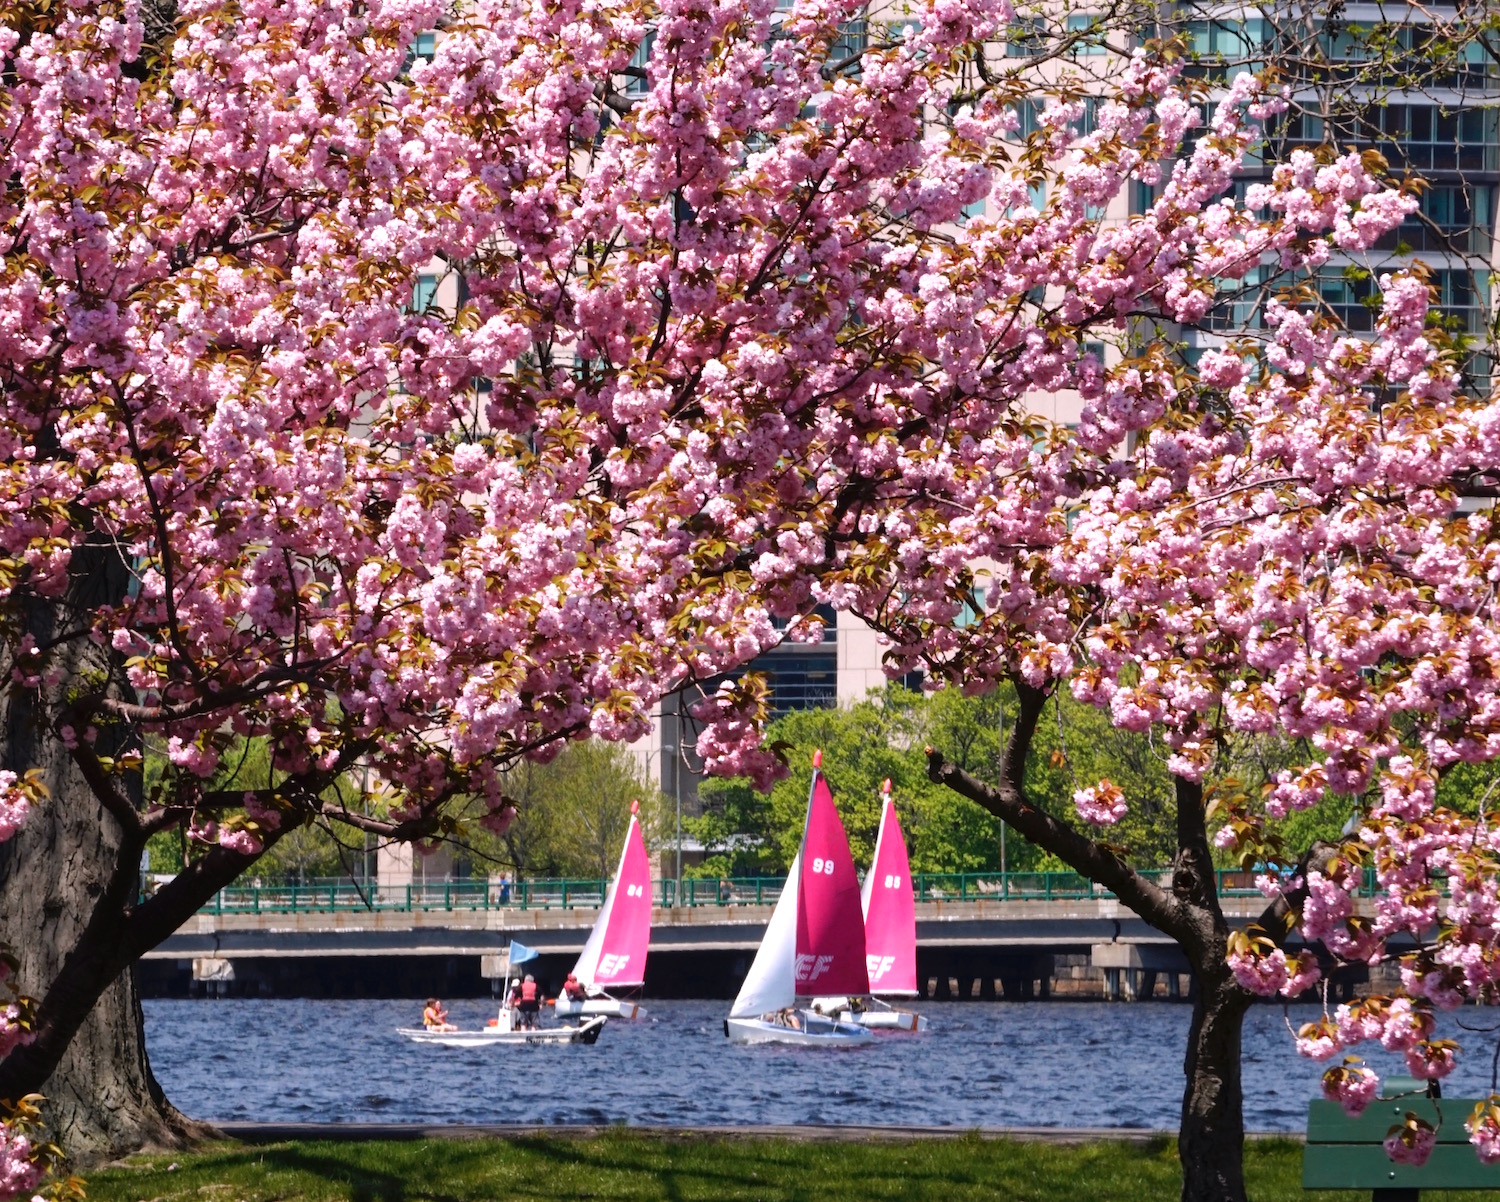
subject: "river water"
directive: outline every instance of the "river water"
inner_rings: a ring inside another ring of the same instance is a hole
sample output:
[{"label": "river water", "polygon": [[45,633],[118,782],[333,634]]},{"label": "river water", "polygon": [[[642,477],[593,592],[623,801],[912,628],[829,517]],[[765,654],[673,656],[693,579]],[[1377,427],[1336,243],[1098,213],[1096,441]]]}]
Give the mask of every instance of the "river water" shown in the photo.
[{"label": "river water", "polygon": [[[413,1044],[394,1031],[419,1022],[420,1003],[374,1000],[226,999],[144,1001],[151,1062],[169,1097],[187,1113],[203,1119],[326,1122],[729,1124],[875,1124],[1175,1128],[1183,1083],[1182,1056],[1190,1012],[1185,1004],[919,1002],[934,1028],[922,1036],[883,1035],[871,1046],[838,1051],[729,1045],[722,1032],[724,1001],[649,1002],[649,1017],[630,1023],[611,1020],[596,1045],[450,1049]],[[1250,1012],[1244,1040],[1247,1128],[1260,1131],[1301,1131],[1323,1067],[1296,1056],[1280,1007],[1262,1005]],[[1446,1020],[1442,1032],[1465,1045],[1460,1067],[1444,1088],[1451,1097],[1488,1092],[1495,1036],[1462,1031]],[[452,1022],[479,1027],[494,1011],[481,1000],[451,1003]],[[1380,1072],[1402,1072],[1400,1058],[1382,1053],[1369,1059]],[[1317,1015],[1316,1007],[1293,1006],[1288,1016],[1294,1026]],[[1496,1026],[1496,1016],[1467,1011],[1471,1026]]]}]

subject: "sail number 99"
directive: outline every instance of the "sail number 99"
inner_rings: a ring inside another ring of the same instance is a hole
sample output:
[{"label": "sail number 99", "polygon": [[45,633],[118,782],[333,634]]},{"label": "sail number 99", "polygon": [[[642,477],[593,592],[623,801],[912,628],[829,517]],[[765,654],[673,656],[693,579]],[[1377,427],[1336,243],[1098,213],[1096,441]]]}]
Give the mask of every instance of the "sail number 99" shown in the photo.
[{"label": "sail number 99", "polygon": [[822,875],[833,875],[834,871],[834,861],[830,858],[826,859],[821,857],[815,857],[812,862],[812,873]]}]

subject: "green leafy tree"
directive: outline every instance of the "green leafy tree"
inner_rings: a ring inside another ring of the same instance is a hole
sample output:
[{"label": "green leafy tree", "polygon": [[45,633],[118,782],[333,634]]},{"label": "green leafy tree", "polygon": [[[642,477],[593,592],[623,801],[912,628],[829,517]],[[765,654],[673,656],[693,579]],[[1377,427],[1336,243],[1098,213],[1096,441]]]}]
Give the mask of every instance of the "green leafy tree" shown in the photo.
[{"label": "green leafy tree", "polygon": [[631,801],[640,801],[640,819],[648,849],[661,841],[666,804],[659,790],[627,748],[594,740],[570,743],[549,763],[520,762],[506,775],[506,796],[517,809],[517,818],[502,837],[466,820],[454,835],[459,855],[468,859],[474,871],[508,867],[519,876],[605,878],[614,872],[628,827]]},{"label": "green leafy tree", "polygon": [[981,808],[929,782],[922,748],[941,733],[947,745],[965,748],[966,761],[977,773],[991,772],[999,743],[995,724],[1000,704],[996,697],[964,698],[955,693],[927,697],[894,684],[853,706],[792,712],[775,721],[767,731],[797,770],[762,799],[745,780],[705,781],[699,790],[705,813],[684,826],[711,851],[708,859],[691,873],[704,876],[784,874],[801,841],[806,806],[809,768],[814,751],[823,751],[823,765],[858,864],[871,859],[880,819],[882,781],[891,779],[895,801],[906,835],[914,872],[984,871],[999,867],[1000,823]]}]

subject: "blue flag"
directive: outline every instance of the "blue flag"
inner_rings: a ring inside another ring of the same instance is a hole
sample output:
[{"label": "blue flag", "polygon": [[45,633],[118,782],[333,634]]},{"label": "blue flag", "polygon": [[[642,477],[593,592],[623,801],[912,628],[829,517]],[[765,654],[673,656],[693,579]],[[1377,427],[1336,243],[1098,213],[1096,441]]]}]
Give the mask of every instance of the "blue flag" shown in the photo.
[{"label": "blue flag", "polygon": [[538,958],[540,953],[536,950],[512,940],[509,945],[509,963],[512,967]]}]

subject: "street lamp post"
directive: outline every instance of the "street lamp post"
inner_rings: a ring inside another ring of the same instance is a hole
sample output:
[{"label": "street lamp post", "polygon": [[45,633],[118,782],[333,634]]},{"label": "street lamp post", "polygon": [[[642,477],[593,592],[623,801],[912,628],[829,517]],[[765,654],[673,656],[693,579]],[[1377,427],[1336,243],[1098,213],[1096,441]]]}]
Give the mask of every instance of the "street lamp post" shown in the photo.
[{"label": "street lamp post", "polygon": [[675,809],[675,859],[674,908],[679,902],[681,893],[682,875],[682,776],[685,758],[682,750],[683,738],[683,724],[681,706],[681,697],[679,696],[676,703],[677,734],[675,748],[674,781]]}]

